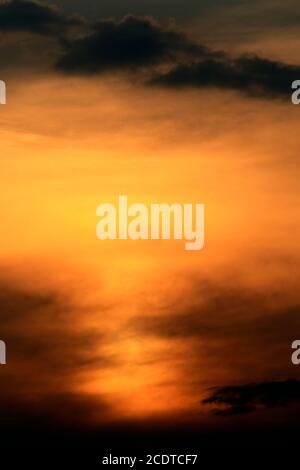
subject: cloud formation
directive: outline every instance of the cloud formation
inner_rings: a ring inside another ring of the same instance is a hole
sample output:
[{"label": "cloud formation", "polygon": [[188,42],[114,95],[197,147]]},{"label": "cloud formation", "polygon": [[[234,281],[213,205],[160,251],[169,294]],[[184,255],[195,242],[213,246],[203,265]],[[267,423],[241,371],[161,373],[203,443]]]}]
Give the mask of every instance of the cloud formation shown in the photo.
[{"label": "cloud formation", "polygon": [[35,0],[11,0],[0,3],[0,31],[8,32],[13,31],[19,31],[42,34],[44,35],[53,34],[65,30],[66,27],[78,24],[80,18],[70,17],[62,14],[58,9]]},{"label": "cloud formation", "polygon": [[291,92],[291,84],[296,78],[300,76],[300,66],[294,66],[254,56],[241,56],[236,59],[232,59],[224,53],[223,57],[218,60],[212,59],[194,62],[189,64],[178,64],[166,73],[160,75],[151,80],[152,84],[173,88],[195,87],[199,88],[216,87],[222,89],[230,89],[244,92],[251,96],[264,97],[288,97]]},{"label": "cloud formation", "polygon": [[101,395],[87,397],[77,389],[82,383],[84,374],[115,366],[114,358],[104,352],[106,341],[104,332],[80,324],[83,312],[82,308],[74,305],[67,295],[53,288],[36,289],[25,287],[18,281],[1,277],[0,282],[0,334],[7,347],[7,364],[1,368],[2,384],[0,392],[0,410],[1,422],[12,428],[17,421],[19,427],[23,421],[25,427],[31,423],[40,424],[43,418],[49,423],[58,422],[62,425],[77,422],[88,422],[97,413],[104,418],[110,407]]},{"label": "cloud formation", "polygon": [[257,346],[271,337],[278,343],[284,344],[300,326],[300,321],[298,313],[300,308],[300,300],[296,298],[289,298],[288,294],[281,293],[274,288],[269,287],[263,292],[251,287],[242,285],[233,285],[229,283],[198,278],[191,282],[191,288],[186,297],[177,302],[176,306],[167,307],[158,314],[136,316],[129,326],[144,334],[173,339],[179,338],[192,339],[196,338],[210,340],[223,339],[227,341],[256,339]]},{"label": "cloud formation", "polygon": [[[288,99],[291,92],[291,83],[300,77],[300,66],[288,64],[253,55],[244,55],[232,58],[228,52],[216,50],[190,39],[188,35],[174,27],[162,26],[152,18],[128,15],[119,20],[113,19],[89,19],[66,15],[56,8],[34,0],[11,0],[0,3],[0,31],[5,32],[31,33],[51,37],[56,45],[45,40],[45,52],[42,61],[49,61],[48,66],[57,71],[75,75],[99,75],[110,72],[128,75],[128,71],[135,73],[135,78],[139,84],[157,86],[173,89],[182,89],[191,87],[204,89],[213,88],[235,90],[251,97]],[[40,54],[37,47],[32,47],[31,55]],[[10,39],[7,50],[13,50],[13,45]],[[8,63],[12,60],[9,54]],[[5,39],[1,47],[5,47]]]},{"label": "cloud formation", "polygon": [[260,408],[270,408],[292,404],[300,404],[300,383],[297,379],[290,380],[258,383],[235,386],[228,386],[215,389],[210,396],[201,402],[207,406],[213,404],[219,407],[213,410],[214,414],[222,416],[230,416],[253,412]]},{"label": "cloud formation", "polygon": [[154,307],[130,320],[128,329],[139,338],[150,338],[168,345],[166,353],[162,352],[157,360],[178,364],[178,380],[183,388],[189,389],[189,393],[202,393],[213,384],[224,386],[234,377],[238,377],[241,383],[247,383],[249,376],[254,383],[265,379],[270,381],[284,377],[292,377],[297,373],[291,362],[291,344],[295,334],[300,328],[300,320],[299,316],[300,300],[296,294],[274,285],[268,285],[263,289],[237,282],[238,273],[232,282],[225,278],[217,280],[195,276],[186,290],[175,302],[163,305],[158,311]]},{"label": "cloud formation", "polygon": [[[191,41],[185,34],[176,30],[168,30],[148,18],[140,18],[132,16],[127,16],[119,21],[103,21],[98,23],[92,33],[80,38],[66,41],[65,46],[65,51],[58,62],[58,69],[66,72],[78,74],[99,74],[109,71],[120,71],[146,69],[149,79],[145,83],[174,89],[191,87],[202,88],[215,87],[221,89],[227,89],[239,91],[251,96],[267,98],[288,98],[291,92],[291,84],[300,74],[300,67],[283,63],[252,55],[245,55],[235,58],[230,57],[225,51],[217,51]],[[163,64],[168,71],[158,72],[154,66]]]},{"label": "cloud formation", "polygon": [[84,37],[66,42],[66,51],[61,58],[58,64],[59,69],[69,72],[76,72],[88,74],[114,70],[134,69],[164,62],[173,61],[180,57],[196,56],[201,57],[214,56],[215,54],[203,46],[192,43],[182,32],[164,29],[150,18],[140,18],[129,15],[118,21],[110,20],[98,22],[91,33]]}]

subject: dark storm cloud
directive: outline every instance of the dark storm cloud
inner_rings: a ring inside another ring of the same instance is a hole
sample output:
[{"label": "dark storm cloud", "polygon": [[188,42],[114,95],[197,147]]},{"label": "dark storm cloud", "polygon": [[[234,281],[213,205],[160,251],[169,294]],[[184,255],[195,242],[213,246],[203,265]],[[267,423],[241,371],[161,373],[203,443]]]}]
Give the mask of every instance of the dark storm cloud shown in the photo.
[{"label": "dark storm cloud", "polygon": [[79,39],[67,42],[67,48],[58,65],[61,70],[80,73],[100,73],[104,71],[119,70],[148,66],[159,63],[173,61],[181,57],[185,58],[194,56],[203,57],[217,56],[217,52],[208,51],[205,47],[192,42],[182,33],[165,29],[149,18],[140,18],[132,16],[127,16],[119,21],[110,20],[98,22],[91,34]]},{"label": "dark storm cloud", "polygon": [[300,382],[294,379],[293,380],[266,382],[242,385],[238,386],[229,386],[218,388],[212,391],[209,397],[203,400],[202,403],[208,405],[216,405],[219,407],[213,411],[216,415],[225,416],[230,416],[252,412],[260,408],[270,408],[300,403]]},{"label": "dark storm cloud", "polygon": [[34,0],[12,0],[0,3],[0,32],[19,31],[43,34],[55,33],[59,31],[63,31],[66,27],[80,23],[79,18],[63,16],[56,8]]},{"label": "dark storm cloud", "polygon": [[219,60],[210,59],[196,62],[189,64],[179,64],[166,73],[159,76],[151,80],[152,84],[159,85],[170,88],[183,88],[192,87],[201,88],[216,87],[222,89],[228,89],[240,91],[252,96],[263,97],[278,97],[287,98],[291,92],[291,83],[300,76],[300,66],[294,66],[254,56],[243,56],[236,59],[231,59],[224,54],[223,58]]}]

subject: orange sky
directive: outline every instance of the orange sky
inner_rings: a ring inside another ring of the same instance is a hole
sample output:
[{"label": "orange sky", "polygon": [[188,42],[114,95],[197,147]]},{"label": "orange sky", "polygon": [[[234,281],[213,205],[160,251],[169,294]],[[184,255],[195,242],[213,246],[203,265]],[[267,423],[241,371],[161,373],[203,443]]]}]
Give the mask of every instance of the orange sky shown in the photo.
[{"label": "orange sky", "polygon": [[[109,419],[185,414],[186,419],[199,419],[200,401],[208,387],[245,380],[250,372],[252,380],[263,380],[294,373],[289,366],[289,354],[280,356],[275,364],[267,362],[271,353],[263,347],[264,333],[257,340],[257,350],[243,340],[220,334],[224,319],[219,307],[209,315],[203,305],[217,295],[211,287],[243,296],[245,291],[261,299],[267,315],[280,315],[276,307],[295,305],[294,289],[299,268],[299,188],[296,161],[299,147],[298,110],[289,103],[246,98],[234,92],[216,90],[175,92],[133,87],[125,81],[107,78],[100,80],[34,76],[22,83],[12,80],[7,106],[0,109],[1,141],[1,232],[0,255],[6,278],[32,293],[54,291],[67,298],[72,317],[55,317],[45,307],[41,308],[42,321],[37,320],[23,332],[27,338],[59,332],[98,332],[102,340],[90,339],[93,353],[100,353],[104,363],[93,362],[73,370],[69,376],[63,368],[59,390],[101,398],[110,405]],[[156,202],[204,203],[206,207],[205,248],[199,252],[186,252],[182,242],[150,241],[140,242],[124,241],[102,242],[95,237],[96,207],[103,202],[116,203],[119,194],[127,194],[130,201],[148,204]],[[199,335],[166,334],[162,324],[161,335],[153,327],[153,318],[168,319],[168,325],[176,324],[179,315],[195,310],[200,320],[211,322]],[[16,360],[7,366],[7,376],[13,376],[21,360],[26,374],[35,374],[43,364],[24,350],[26,355],[11,354]],[[43,394],[55,391],[57,384],[46,373],[38,387],[34,380],[23,383],[23,372],[18,369],[19,383],[27,390]],[[234,329],[243,328],[244,319],[252,326],[251,313],[242,307],[230,309],[226,323]],[[285,349],[275,333],[273,353]],[[95,410],[95,419],[103,420],[103,415]],[[253,311],[253,323],[258,312]]]}]

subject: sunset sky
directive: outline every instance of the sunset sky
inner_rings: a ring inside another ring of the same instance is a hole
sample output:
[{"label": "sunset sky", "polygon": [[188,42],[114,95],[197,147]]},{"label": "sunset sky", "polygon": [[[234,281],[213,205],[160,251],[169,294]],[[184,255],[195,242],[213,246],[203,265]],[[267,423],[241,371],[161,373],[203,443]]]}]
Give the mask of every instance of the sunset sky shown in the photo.
[{"label": "sunset sky", "polygon": [[[291,342],[299,338],[300,328],[299,118],[300,108],[291,104],[291,82],[300,78],[300,12],[298,0],[210,0],[102,0],[56,0],[54,4],[25,0],[0,1],[0,78],[7,84],[7,105],[0,106],[1,200],[0,263],[0,338],[7,344],[7,365],[0,367],[0,418],[15,433],[27,426],[76,427],[80,429],[103,428],[135,422],[142,427],[171,425],[205,429],[226,429],[267,425],[291,425],[300,403],[299,369],[291,363]],[[120,194],[128,195],[129,203],[205,203],[205,248],[200,251],[185,251],[183,241],[101,241],[96,238],[96,207],[105,201],[116,205]]]}]

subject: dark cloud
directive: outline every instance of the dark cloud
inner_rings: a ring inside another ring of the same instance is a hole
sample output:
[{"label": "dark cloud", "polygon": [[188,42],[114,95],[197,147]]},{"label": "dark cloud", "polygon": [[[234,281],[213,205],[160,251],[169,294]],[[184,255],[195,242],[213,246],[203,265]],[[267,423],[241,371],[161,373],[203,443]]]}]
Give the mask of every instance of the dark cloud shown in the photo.
[{"label": "dark cloud", "polygon": [[[80,320],[84,314],[84,309],[74,305],[67,295],[53,289],[35,289],[22,286],[19,282],[1,278],[0,283],[0,331],[1,339],[7,344],[7,364],[1,369],[2,383],[0,394],[0,415],[6,412],[1,406],[2,402],[6,408],[8,402],[13,402],[16,409],[24,409],[31,404],[35,407],[45,407],[44,412],[48,412],[49,397],[61,399],[66,395],[72,407],[72,399],[84,373],[114,366],[115,362],[112,357],[103,352],[107,339],[101,329],[82,327]],[[97,306],[97,312],[104,311],[105,307]],[[62,410],[57,410],[58,415],[62,414]]]},{"label": "dark cloud", "polygon": [[[7,446],[30,446],[41,447],[49,445],[74,445],[75,438],[80,442],[85,433],[109,420],[114,412],[107,397],[100,393],[88,394],[81,391],[81,387],[85,382],[88,375],[116,365],[115,359],[109,354],[104,352],[108,339],[100,328],[83,326],[82,319],[85,313],[93,314],[94,309],[85,311],[84,307],[79,307],[65,291],[56,287],[23,285],[21,278],[7,277],[2,275],[0,279],[0,338],[5,341],[7,349],[7,364],[1,367],[0,412],[1,429],[0,434],[1,448]],[[98,316],[107,309],[107,305],[97,305],[94,310]],[[82,435],[76,435],[79,429]]]},{"label": "dark cloud", "polygon": [[56,377],[60,374],[65,377],[88,367],[104,367],[112,364],[112,359],[99,352],[104,341],[104,334],[98,331],[81,328],[79,323],[80,317],[85,312],[71,302],[68,298],[56,291],[41,292],[25,289],[17,285],[1,281],[0,286],[0,304],[1,336],[9,346],[10,363],[15,365],[26,362],[38,372],[44,371],[51,378],[51,371],[55,371]]},{"label": "dark cloud", "polygon": [[[244,55],[233,59],[226,51],[219,51],[196,42],[174,27],[163,26],[150,18],[128,15],[119,20],[90,20],[67,16],[54,7],[30,0],[13,0],[0,4],[0,31],[15,31],[37,33],[52,37],[50,43],[44,39],[43,58],[40,57],[41,43],[20,54],[20,47],[17,39],[17,54],[11,41],[2,42],[1,47],[14,52],[7,56],[8,63],[20,61],[39,64],[49,70],[55,65],[55,69],[72,74],[100,74],[106,72],[117,72],[121,74],[129,71],[140,72],[137,78],[141,84],[148,84],[175,89],[188,87],[230,89],[245,93],[250,96],[266,98],[280,98],[289,99],[291,92],[291,83],[300,77],[300,66],[287,64],[253,55]],[[37,61],[30,59],[29,54],[39,56]],[[77,24],[78,28],[68,28]]]},{"label": "dark cloud", "polygon": [[[176,30],[167,30],[150,19],[128,16],[119,21],[101,21],[95,27],[95,31],[81,38],[70,40],[65,43],[66,50],[58,62],[58,69],[71,73],[89,74],[113,71],[137,70],[143,68],[147,68],[147,72],[150,77],[149,84],[173,88],[197,87],[202,88],[215,87],[240,91],[252,96],[271,98],[288,98],[291,92],[291,83],[300,76],[300,66],[294,66],[252,55],[246,55],[236,58],[231,58],[226,52],[213,50],[189,40],[187,36]],[[152,66],[162,64],[168,67],[169,71],[156,73]]]},{"label": "dark cloud", "polygon": [[[159,362],[176,362],[181,385],[194,394],[196,389],[203,390],[215,383],[226,385],[229,377],[237,377],[242,382],[248,383],[249,377],[255,382],[265,379],[271,380],[287,376],[293,377],[297,372],[291,361],[291,345],[296,332],[300,330],[300,299],[296,293],[284,289],[284,280],[281,287],[277,285],[268,285],[263,288],[255,288],[238,282],[239,275],[237,272],[233,280],[203,278],[195,276],[184,292],[176,299],[176,303],[166,304],[157,310],[154,306],[131,320],[128,327],[132,334],[140,338],[153,338],[164,341],[168,346],[167,351],[155,359]],[[229,278],[229,272],[223,275]]]},{"label": "dark cloud", "polygon": [[166,73],[160,75],[149,81],[153,84],[171,88],[179,88],[194,87],[201,88],[216,87],[222,89],[228,89],[240,91],[252,96],[271,98],[273,97],[286,98],[291,94],[291,83],[300,76],[300,66],[294,66],[254,56],[243,56],[236,59],[231,59],[224,54],[223,58],[218,60],[212,59],[195,62],[188,64],[179,64]]},{"label": "dark cloud", "polygon": [[210,52],[205,47],[195,44],[187,39],[185,35],[179,32],[165,29],[149,18],[139,18],[132,16],[127,16],[119,21],[110,20],[97,23],[93,32],[86,36],[66,43],[67,47],[66,53],[61,57],[58,66],[61,70],[79,73],[97,73],[114,70],[134,69],[164,62],[172,61],[181,56],[186,57],[197,55],[198,57],[215,56],[217,53]]},{"label": "dark cloud", "polygon": [[228,386],[215,389],[208,398],[205,399],[201,402],[206,405],[216,405],[220,407],[214,410],[215,414],[223,416],[230,416],[252,412],[260,408],[270,408],[300,403],[300,382],[294,378],[293,380],[266,382],[242,385],[240,386]]},{"label": "dark cloud", "polygon": [[289,299],[289,296],[269,287],[262,292],[243,285],[234,285],[218,282],[214,283],[206,279],[191,282],[192,286],[184,298],[180,299],[175,306],[169,306],[157,314],[138,316],[131,322],[130,327],[144,334],[173,339],[181,338],[190,339],[220,340],[224,339],[230,341],[238,339],[250,341],[256,339],[257,345],[261,339],[265,341],[268,337],[280,343],[286,343],[293,336],[293,332],[300,328],[300,319],[298,314],[300,307],[300,299]]},{"label": "dark cloud", "polygon": [[65,16],[56,8],[34,0],[12,0],[10,1],[5,1],[0,4],[0,31],[8,32],[11,31],[22,31],[41,34],[57,33],[59,31],[63,31],[66,27],[80,23],[79,18]]}]

